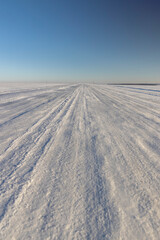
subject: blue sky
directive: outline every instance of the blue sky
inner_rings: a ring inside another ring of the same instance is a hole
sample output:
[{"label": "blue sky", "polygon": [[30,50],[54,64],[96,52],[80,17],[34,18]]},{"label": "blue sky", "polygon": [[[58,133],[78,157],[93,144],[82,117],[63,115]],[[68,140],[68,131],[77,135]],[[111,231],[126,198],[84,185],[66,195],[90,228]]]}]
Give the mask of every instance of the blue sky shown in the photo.
[{"label": "blue sky", "polygon": [[160,82],[160,0],[80,0],[82,1],[72,0],[2,0],[0,10],[0,81],[57,81],[100,82]]}]

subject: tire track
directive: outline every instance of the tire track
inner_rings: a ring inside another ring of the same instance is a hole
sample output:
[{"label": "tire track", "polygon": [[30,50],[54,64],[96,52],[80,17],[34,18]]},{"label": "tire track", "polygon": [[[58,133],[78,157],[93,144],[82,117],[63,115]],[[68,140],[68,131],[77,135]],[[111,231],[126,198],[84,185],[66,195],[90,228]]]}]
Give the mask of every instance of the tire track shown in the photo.
[{"label": "tire track", "polygon": [[[60,134],[60,139],[55,143],[57,143],[54,149],[53,154],[58,161],[55,168],[51,162],[50,167],[55,169],[54,180],[50,194],[49,201],[43,217],[43,221],[41,225],[41,230],[42,234],[40,239],[44,239],[46,235],[52,239],[63,239],[67,236],[64,233],[64,227],[67,223],[67,219],[69,218],[69,213],[72,206],[70,198],[74,199],[73,191],[75,182],[72,181],[72,174],[74,174],[75,169],[73,166],[77,163],[72,161],[75,159],[75,153],[72,149],[74,145],[73,139],[76,122],[76,118],[79,104],[80,100],[80,92],[77,93],[76,101],[72,105],[71,111],[68,116],[66,123]],[[64,219],[58,220],[61,217],[63,213]],[[60,140],[62,137],[63,141]],[[58,143],[61,142],[61,144]],[[72,184],[73,183],[73,187]]]},{"label": "tire track", "polygon": [[[31,117],[31,113],[27,114],[27,115],[20,118],[16,121],[12,121],[9,125],[6,125],[1,128],[1,135],[0,133],[1,142],[2,146],[1,153],[2,154],[7,151],[7,149],[11,147],[15,140],[25,134],[26,134],[26,132],[31,130],[31,128],[44,118],[45,119],[44,117],[49,114],[48,109],[50,109],[51,114],[53,110],[57,108],[57,104],[58,105],[66,99],[63,98],[71,97],[71,96],[73,92],[77,88],[70,87],[66,89],[68,90],[58,93],[52,93],[56,99],[54,101],[49,101],[52,99],[53,100],[53,96],[49,96],[51,95],[51,93],[47,94],[44,94],[47,96],[43,99],[39,99],[43,102],[47,99],[48,103],[45,104],[43,108],[37,109],[36,111],[32,111],[32,119]],[[17,111],[17,107],[16,109],[10,109],[10,112]],[[8,138],[9,140],[6,139],[6,131],[8,134]],[[8,129],[12,130],[10,131],[12,132],[8,132]],[[31,103],[33,103],[33,100],[31,100]]]},{"label": "tire track", "polygon": [[[26,147],[24,151],[24,155],[20,154],[21,152],[17,153],[16,156],[16,160],[19,162],[13,164],[12,167],[10,166],[9,172],[7,173],[2,172],[5,177],[2,182],[0,188],[1,192],[1,196],[5,195],[9,195],[9,192],[11,192],[11,196],[7,198],[7,201],[4,197],[4,204],[3,202],[3,198],[2,196],[2,201],[1,208],[2,210],[0,219],[2,220],[9,206],[13,205],[13,204],[21,191],[23,186],[26,182],[32,172],[37,164],[37,161],[39,161],[45,151],[46,148],[51,141],[52,139],[52,145],[53,143],[53,137],[56,132],[58,129],[60,124],[72,105],[73,101],[75,101],[76,95],[74,94],[72,98],[71,98],[69,102],[67,101],[61,104],[57,111],[54,113],[56,113],[54,117],[56,117],[54,124],[53,124],[53,118],[49,119],[51,120],[46,126],[47,128],[41,135],[37,140],[33,148],[33,140],[28,144],[30,148]],[[13,157],[12,159],[10,156],[6,159],[10,159],[11,163],[13,162]],[[54,125],[48,131],[49,125],[49,124]],[[8,164],[8,160],[4,159],[4,163]],[[21,146],[17,146],[19,147],[17,148],[21,150]],[[21,158],[19,161],[19,156],[21,156]],[[5,184],[6,180],[8,182]],[[17,190],[15,186],[19,187],[17,188]],[[67,106],[66,107],[66,102],[67,102]],[[13,183],[14,185],[14,190],[13,187]],[[24,140],[26,141],[26,137]],[[24,165],[23,167],[23,163],[24,161]],[[27,175],[27,180],[26,178]]]},{"label": "tire track", "polygon": [[31,128],[22,135],[13,141],[12,145],[6,150],[4,154],[0,156],[0,161],[1,171],[2,173],[2,168],[6,168],[3,166],[3,162],[4,164],[8,164],[8,160],[7,162],[6,159],[10,159],[10,161],[13,161],[14,155],[23,148],[25,148],[23,152],[26,153],[30,152],[29,151],[29,148],[32,148],[37,142],[42,136],[43,136],[48,126],[49,128],[51,123],[53,126],[53,121],[56,116],[62,111],[66,104],[68,104],[68,107],[70,107],[75,98],[75,94],[68,97],[60,103],[58,107],[57,107],[53,110],[49,111],[48,114],[41,119],[35,124],[31,126]]}]

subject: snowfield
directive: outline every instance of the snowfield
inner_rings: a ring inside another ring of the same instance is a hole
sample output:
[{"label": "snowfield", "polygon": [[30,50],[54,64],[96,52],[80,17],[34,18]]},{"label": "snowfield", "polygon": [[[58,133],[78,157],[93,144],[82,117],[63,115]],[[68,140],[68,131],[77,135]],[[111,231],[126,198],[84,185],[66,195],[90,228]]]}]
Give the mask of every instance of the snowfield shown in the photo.
[{"label": "snowfield", "polygon": [[117,85],[75,84],[8,84],[1,84],[0,83],[0,240],[105,240],[160,240],[160,86]]}]

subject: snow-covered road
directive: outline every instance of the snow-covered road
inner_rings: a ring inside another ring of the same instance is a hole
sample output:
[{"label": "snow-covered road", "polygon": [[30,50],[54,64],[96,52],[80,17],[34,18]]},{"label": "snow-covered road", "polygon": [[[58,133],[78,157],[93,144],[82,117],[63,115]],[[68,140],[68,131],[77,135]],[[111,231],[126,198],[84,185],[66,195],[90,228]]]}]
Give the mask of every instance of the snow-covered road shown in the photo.
[{"label": "snow-covered road", "polygon": [[76,84],[72,85],[52,84],[23,84],[19,85],[13,84],[9,86],[1,84],[0,93],[0,240],[85,240],[160,240],[160,86],[120,86]]}]

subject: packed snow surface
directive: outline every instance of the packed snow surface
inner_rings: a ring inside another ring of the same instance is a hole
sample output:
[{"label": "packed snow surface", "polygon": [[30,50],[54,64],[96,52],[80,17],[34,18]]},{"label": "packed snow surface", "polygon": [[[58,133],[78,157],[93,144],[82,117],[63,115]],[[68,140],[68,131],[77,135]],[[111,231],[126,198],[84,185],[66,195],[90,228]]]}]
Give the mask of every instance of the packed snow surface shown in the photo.
[{"label": "packed snow surface", "polygon": [[114,86],[89,84],[12,84],[5,85],[1,83],[0,88],[0,240],[7,240],[51,240],[151,240],[160,240],[160,86],[130,86],[118,85]]}]

